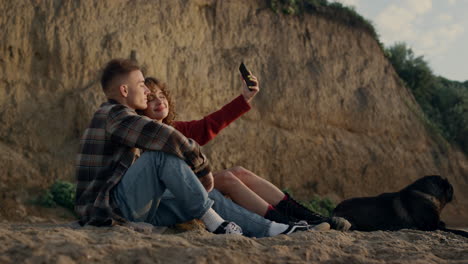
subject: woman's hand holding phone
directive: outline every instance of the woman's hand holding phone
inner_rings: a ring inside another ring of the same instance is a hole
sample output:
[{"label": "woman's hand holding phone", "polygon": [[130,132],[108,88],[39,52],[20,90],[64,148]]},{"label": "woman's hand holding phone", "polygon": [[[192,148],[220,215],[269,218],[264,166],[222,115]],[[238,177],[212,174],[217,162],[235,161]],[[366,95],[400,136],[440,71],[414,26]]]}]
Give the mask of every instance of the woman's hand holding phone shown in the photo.
[{"label": "woman's hand holding phone", "polygon": [[259,91],[260,90],[259,85],[258,79],[253,75],[251,73],[245,66],[242,62],[239,68],[242,77],[245,84],[242,90],[242,94],[247,102],[250,102],[253,98]]}]

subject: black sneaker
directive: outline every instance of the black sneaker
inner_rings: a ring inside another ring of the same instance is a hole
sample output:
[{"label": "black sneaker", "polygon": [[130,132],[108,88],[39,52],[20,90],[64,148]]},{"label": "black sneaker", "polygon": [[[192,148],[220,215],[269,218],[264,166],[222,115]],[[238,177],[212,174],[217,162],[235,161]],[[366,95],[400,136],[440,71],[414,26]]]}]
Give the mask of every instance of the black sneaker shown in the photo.
[{"label": "black sneaker", "polygon": [[326,222],[321,223],[316,225],[309,225],[304,222],[306,221],[298,221],[300,222],[290,225],[289,225],[288,229],[287,229],[283,232],[280,234],[290,234],[301,231],[310,231],[308,230],[315,231],[326,231],[330,230],[330,224],[329,224]]},{"label": "black sneaker", "polygon": [[313,224],[318,224],[329,221],[329,218],[323,216],[309,209],[293,199],[289,194],[285,192],[287,199],[279,202],[275,207],[279,212],[288,217],[292,219],[296,219],[305,220],[310,224],[315,225]]},{"label": "black sneaker", "polygon": [[278,210],[276,208],[272,210],[268,210],[264,217],[265,218],[272,221],[279,223],[286,224],[294,224],[299,220],[289,216],[287,216],[283,214]]},{"label": "black sneaker", "polygon": [[301,231],[306,231],[310,229],[310,226],[306,223],[302,221],[295,223],[289,225],[287,229],[280,234],[290,234]]},{"label": "black sneaker", "polygon": [[233,234],[242,235],[242,228],[233,222],[224,221],[213,233],[216,234]]}]

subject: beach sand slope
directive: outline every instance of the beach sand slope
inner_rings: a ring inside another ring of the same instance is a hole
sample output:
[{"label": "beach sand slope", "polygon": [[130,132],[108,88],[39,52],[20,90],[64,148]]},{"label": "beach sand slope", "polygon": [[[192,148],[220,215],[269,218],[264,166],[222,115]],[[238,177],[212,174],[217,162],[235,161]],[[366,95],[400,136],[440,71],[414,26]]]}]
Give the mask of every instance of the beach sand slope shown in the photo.
[{"label": "beach sand slope", "polygon": [[156,228],[153,232],[138,232],[126,227],[119,226],[106,228],[88,227],[83,228],[65,224],[32,224],[2,223],[0,227],[0,263],[426,263],[468,263],[468,239],[463,237],[441,231],[429,232],[410,230],[403,230],[395,232],[341,232],[337,231],[317,232],[311,231],[260,239],[233,235],[214,235],[202,229],[180,232],[176,232],[170,229],[161,234]]}]

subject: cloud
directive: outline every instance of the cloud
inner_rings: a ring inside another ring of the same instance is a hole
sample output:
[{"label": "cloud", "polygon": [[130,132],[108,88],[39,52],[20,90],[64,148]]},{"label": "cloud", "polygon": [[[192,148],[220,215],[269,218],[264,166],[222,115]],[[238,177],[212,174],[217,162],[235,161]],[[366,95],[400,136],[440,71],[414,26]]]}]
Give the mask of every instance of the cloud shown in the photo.
[{"label": "cloud", "polygon": [[403,41],[407,39],[412,39],[416,35],[418,30],[417,27],[418,21],[426,14],[432,10],[432,0],[401,0],[396,3],[390,5],[378,14],[375,20],[376,24],[384,42],[388,42]]},{"label": "cloud", "polygon": [[[453,44],[464,34],[464,26],[454,22],[454,18],[450,15],[446,13],[435,15],[437,10],[432,10],[432,0],[405,0],[389,5],[378,14],[375,20],[382,41],[388,45],[397,42],[405,42],[418,51],[417,53],[423,55],[429,55],[432,57],[438,56],[448,51]],[[434,25],[434,15],[436,17]],[[433,24],[428,28],[428,24]]]},{"label": "cloud", "polygon": [[429,12],[432,8],[432,0],[407,0],[406,3],[403,3],[403,8],[407,7],[409,9],[410,13],[411,11],[419,15],[422,14]]},{"label": "cloud", "polygon": [[468,43],[468,17],[462,13],[468,8],[468,0],[451,0],[443,1],[421,0],[400,0],[386,1],[360,0],[354,4],[358,4],[358,10],[367,11],[367,15],[374,22],[381,41],[387,46],[392,45],[397,42],[404,42],[414,51],[417,56],[422,55],[431,62],[437,62],[439,74],[444,72],[444,76],[460,80],[466,80],[466,69],[462,66],[468,59],[465,44]]},{"label": "cloud", "polygon": [[415,14],[406,8],[400,7],[395,5],[391,5],[379,14],[376,18],[376,22],[380,32],[383,37],[384,42],[393,42],[399,39],[411,37],[414,33],[413,27],[408,25],[412,25],[416,17]]},{"label": "cloud", "polygon": [[436,57],[441,55],[449,50],[452,44],[460,38],[464,32],[464,27],[459,24],[451,24],[451,25],[440,27],[430,31],[420,34],[417,43],[418,48],[423,54],[427,54],[431,57]]},{"label": "cloud", "polygon": [[450,15],[446,13],[442,14],[441,14],[437,16],[437,20],[442,23],[448,23],[452,21],[453,21],[453,16]]},{"label": "cloud", "polygon": [[414,26],[413,24],[418,17],[428,12],[432,9],[432,0],[407,0],[398,2],[396,4],[392,4],[387,7],[378,15],[376,19],[378,24],[380,23],[383,27],[387,27],[393,29],[403,29],[403,27]]}]

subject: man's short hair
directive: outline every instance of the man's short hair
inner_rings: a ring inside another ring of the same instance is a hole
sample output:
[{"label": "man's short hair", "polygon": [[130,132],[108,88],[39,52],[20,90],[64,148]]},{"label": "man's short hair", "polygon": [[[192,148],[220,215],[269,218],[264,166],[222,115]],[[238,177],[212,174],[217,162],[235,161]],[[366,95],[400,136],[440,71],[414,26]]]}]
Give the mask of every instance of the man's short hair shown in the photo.
[{"label": "man's short hair", "polygon": [[136,62],[132,60],[126,59],[113,59],[108,62],[103,70],[101,78],[101,83],[103,90],[106,94],[109,90],[113,80],[117,77],[123,76],[128,74],[133,71],[141,69]]}]

